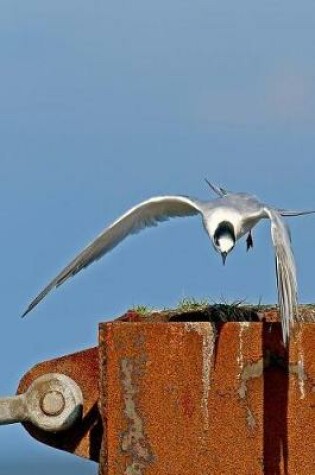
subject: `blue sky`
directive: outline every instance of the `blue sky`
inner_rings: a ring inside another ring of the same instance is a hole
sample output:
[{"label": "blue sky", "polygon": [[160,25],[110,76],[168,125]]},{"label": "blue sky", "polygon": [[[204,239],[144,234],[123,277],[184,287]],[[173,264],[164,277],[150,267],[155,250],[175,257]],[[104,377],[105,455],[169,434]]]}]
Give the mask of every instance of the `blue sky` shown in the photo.
[{"label": "blue sky", "polygon": [[[1,247],[2,331],[0,335],[0,395],[13,394],[23,373],[37,362],[96,345],[98,322],[120,315],[134,305],[143,304],[155,307],[173,306],[183,297],[272,302],[276,300],[274,265],[269,224],[263,222],[254,232],[254,251],[246,255],[244,242],[240,242],[223,269],[220,257],[215,254],[198,218],[176,220],[131,238],[102,260],[53,293],[25,321],[19,318],[29,301],[72,257],[107,225],[130,207],[151,196],[165,194],[184,194],[204,199],[211,196],[203,180],[208,178],[232,190],[253,192],[266,202],[289,208],[314,208],[315,142],[315,3],[310,1],[218,2],[209,0],[137,1],[81,1],[3,0],[1,4],[0,31],[1,82],[0,95],[0,179]],[[34,442],[19,425],[0,428],[0,475],[24,474],[28,461],[37,460],[40,474],[44,466],[48,475],[50,460],[59,465],[60,475],[74,468],[83,475],[96,474],[96,466]],[[290,220],[299,275],[300,302],[313,301],[314,217]]]}]

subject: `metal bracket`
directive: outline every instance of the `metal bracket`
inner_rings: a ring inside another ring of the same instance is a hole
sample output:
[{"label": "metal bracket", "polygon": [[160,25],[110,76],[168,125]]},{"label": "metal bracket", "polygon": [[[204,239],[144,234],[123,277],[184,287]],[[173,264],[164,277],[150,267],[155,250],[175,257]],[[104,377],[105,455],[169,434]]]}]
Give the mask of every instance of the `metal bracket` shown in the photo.
[{"label": "metal bracket", "polygon": [[[62,381],[55,382],[51,385],[44,387],[40,385],[40,392],[43,397],[36,400],[35,406],[41,413],[41,422],[49,420],[50,426],[36,424],[31,418],[23,419],[22,423],[31,436],[41,442],[56,448],[67,451],[90,460],[99,461],[103,429],[98,409],[99,393],[99,365],[98,348],[92,348],[72,354],[63,356],[52,360],[41,362],[28,371],[19,383],[17,399],[32,390],[33,385],[39,381],[44,381],[47,376],[62,375]],[[71,412],[71,400],[79,403],[78,408]],[[76,390],[72,393],[74,387],[80,388],[81,397],[79,398]],[[52,421],[60,425],[58,429],[52,427]],[[67,398],[68,418],[66,410],[63,406]],[[68,390],[68,381],[70,381],[71,396]],[[22,415],[26,414],[23,408]],[[62,410],[62,414],[58,413]]]}]

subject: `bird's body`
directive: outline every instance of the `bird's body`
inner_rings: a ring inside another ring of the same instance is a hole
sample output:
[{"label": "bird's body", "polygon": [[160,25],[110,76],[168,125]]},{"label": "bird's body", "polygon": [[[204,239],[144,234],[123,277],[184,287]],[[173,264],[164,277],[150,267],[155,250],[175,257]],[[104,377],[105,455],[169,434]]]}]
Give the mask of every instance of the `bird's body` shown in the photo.
[{"label": "bird's body", "polygon": [[254,196],[246,193],[230,193],[207,182],[218,197],[214,200],[208,201],[202,201],[184,196],[167,196],[155,197],[143,202],[129,210],[107,228],[57,275],[31,303],[23,315],[29,312],[53,289],[108,252],[129,235],[136,233],[146,227],[155,226],[159,223],[173,217],[183,217],[201,214],[204,227],[211,240],[215,250],[221,254],[224,264],[228,254],[240,238],[247,234],[247,250],[253,245],[251,233],[252,228],[262,219],[271,219],[271,234],[275,252],[279,307],[283,330],[284,341],[288,339],[290,327],[293,323],[296,316],[297,306],[297,288],[295,264],[290,242],[290,237],[288,228],[282,217],[314,213],[314,211],[303,211],[299,212],[275,209],[266,205]]},{"label": "bird's body", "polygon": [[263,205],[253,196],[243,193],[231,193],[212,201],[207,204],[203,205],[203,219],[205,227],[211,237],[213,236],[219,224],[224,221],[230,222],[233,226],[236,239],[237,240],[249,232],[262,217]]}]

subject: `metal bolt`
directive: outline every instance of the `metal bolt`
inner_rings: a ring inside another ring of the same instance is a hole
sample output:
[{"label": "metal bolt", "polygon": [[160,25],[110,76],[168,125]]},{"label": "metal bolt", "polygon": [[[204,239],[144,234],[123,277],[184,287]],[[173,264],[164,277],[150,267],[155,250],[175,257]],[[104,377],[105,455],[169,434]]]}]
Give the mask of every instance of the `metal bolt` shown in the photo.
[{"label": "metal bolt", "polygon": [[60,415],[63,411],[65,407],[65,402],[63,394],[59,391],[54,390],[46,393],[42,398],[40,402],[40,406],[45,415],[52,416],[56,416]]},{"label": "metal bolt", "polygon": [[71,427],[75,421],[82,418],[83,400],[83,395],[77,383],[66,375],[55,373],[49,373],[38,377],[30,384],[25,393],[16,396],[5,398],[0,398],[0,425],[18,422],[30,422],[34,425],[43,430],[54,432],[65,430]]}]

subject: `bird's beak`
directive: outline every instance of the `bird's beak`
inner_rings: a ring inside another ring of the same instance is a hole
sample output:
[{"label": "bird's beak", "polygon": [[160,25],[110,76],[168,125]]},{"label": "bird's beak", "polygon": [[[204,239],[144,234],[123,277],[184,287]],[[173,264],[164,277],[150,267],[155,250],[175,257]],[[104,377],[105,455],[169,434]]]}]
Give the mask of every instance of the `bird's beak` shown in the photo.
[{"label": "bird's beak", "polygon": [[225,265],[227,254],[227,252],[222,252],[221,254],[223,265]]}]

